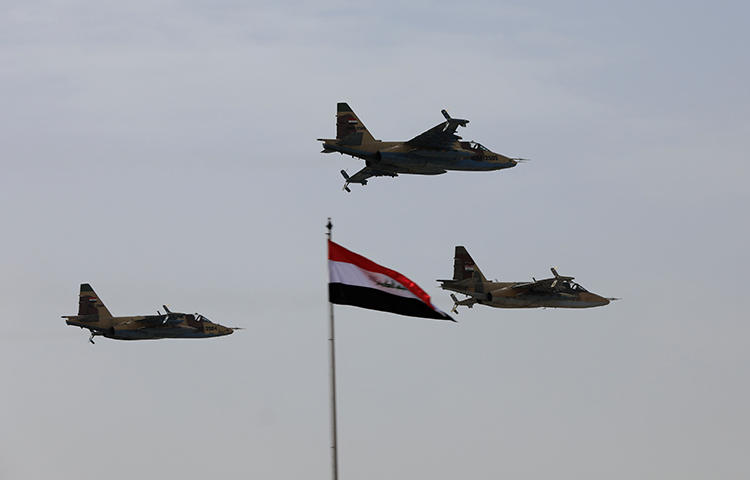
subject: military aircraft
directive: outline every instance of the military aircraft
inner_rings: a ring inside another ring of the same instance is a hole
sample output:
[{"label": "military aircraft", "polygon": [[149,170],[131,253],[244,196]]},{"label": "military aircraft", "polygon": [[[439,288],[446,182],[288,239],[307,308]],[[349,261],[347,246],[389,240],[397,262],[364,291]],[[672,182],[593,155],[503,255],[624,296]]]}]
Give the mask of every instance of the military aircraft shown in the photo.
[{"label": "military aircraft", "polygon": [[157,309],[157,315],[121,317],[113,317],[102,301],[89,284],[80,284],[79,307],[78,315],[64,316],[67,324],[89,329],[91,333],[89,340],[93,345],[95,336],[103,336],[109,338],[121,340],[138,340],[172,338],[204,338],[228,335],[238,328],[226,327],[212,322],[200,314],[189,314],[172,312],[164,305],[165,314],[161,314]]},{"label": "military aircraft", "polygon": [[446,121],[407,141],[398,141],[384,142],[373,137],[347,103],[337,103],[337,133],[335,139],[317,139],[323,143],[322,153],[337,152],[365,160],[365,167],[350,177],[344,169],[341,173],[345,179],[344,190],[350,193],[349,184],[356,183],[366,185],[368,178],[375,176],[386,176],[395,177],[399,174],[437,175],[445,173],[449,170],[476,171],[487,171],[504,169],[513,167],[525,159],[508,157],[493,152],[476,142],[460,141],[461,137],[455,134],[458,127],[466,127],[468,120],[452,118],[445,109],[441,111]]},{"label": "military aircraft", "polygon": [[463,300],[458,300],[455,295],[451,294],[454,304],[452,311],[457,314],[457,306],[473,307],[477,303],[500,308],[537,308],[541,307],[564,308],[586,308],[606,305],[617,298],[606,298],[590,292],[573,281],[574,277],[559,275],[555,268],[551,269],[554,277],[530,282],[508,282],[488,281],[467,251],[464,246],[455,246],[454,273],[453,279],[439,280],[441,288],[469,296]]}]

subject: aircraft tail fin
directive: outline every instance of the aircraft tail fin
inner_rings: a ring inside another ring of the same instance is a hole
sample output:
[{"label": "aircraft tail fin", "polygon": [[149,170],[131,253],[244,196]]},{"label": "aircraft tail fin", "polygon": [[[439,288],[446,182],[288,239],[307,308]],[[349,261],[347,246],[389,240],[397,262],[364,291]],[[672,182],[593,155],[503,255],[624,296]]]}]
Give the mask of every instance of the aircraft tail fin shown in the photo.
[{"label": "aircraft tail fin", "polygon": [[370,133],[365,126],[347,103],[341,102],[337,104],[336,140],[338,144],[356,146],[375,142],[374,138]]},{"label": "aircraft tail fin", "polygon": [[472,279],[480,281],[486,281],[486,279],[464,246],[455,246],[454,265],[454,272],[453,281],[460,281],[468,279]]},{"label": "aircraft tail fin", "polygon": [[100,319],[107,319],[112,317],[109,311],[90,285],[88,284],[81,284],[80,287],[78,316],[85,316],[96,315]]}]

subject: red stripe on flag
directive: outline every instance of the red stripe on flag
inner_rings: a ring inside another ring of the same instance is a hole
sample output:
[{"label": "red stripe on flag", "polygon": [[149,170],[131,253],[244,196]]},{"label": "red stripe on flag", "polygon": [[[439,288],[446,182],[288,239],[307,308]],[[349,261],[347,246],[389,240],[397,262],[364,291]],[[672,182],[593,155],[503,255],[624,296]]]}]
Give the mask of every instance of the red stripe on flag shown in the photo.
[{"label": "red stripe on flag", "polygon": [[377,264],[366,258],[343,247],[329,240],[328,241],[328,256],[329,260],[353,264],[365,270],[386,275],[390,277],[405,287],[421,300],[432,308],[430,296],[415,283],[400,273]]}]

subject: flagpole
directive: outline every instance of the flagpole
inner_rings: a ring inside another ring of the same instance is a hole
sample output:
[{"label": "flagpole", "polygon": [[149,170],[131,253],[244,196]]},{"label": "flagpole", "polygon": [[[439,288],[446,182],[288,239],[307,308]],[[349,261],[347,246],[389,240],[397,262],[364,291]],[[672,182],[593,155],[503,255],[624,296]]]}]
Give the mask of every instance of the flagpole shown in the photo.
[{"label": "flagpole", "polygon": [[[331,430],[331,452],[332,474],[332,480],[338,480],[338,462],[337,439],[337,415],[336,400],[335,341],[334,314],[334,306],[329,297],[329,359],[330,373],[329,377],[330,383],[330,408]],[[327,223],[327,237],[329,241],[332,240],[332,229],[333,227],[330,216]]]}]

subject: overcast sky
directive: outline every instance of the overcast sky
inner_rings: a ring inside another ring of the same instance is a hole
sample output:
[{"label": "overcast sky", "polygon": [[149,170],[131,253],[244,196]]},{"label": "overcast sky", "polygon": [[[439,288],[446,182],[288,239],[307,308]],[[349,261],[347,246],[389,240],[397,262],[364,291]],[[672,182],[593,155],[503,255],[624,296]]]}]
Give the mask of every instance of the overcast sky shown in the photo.
[{"label": "overcast sky", "polygon": [[[341,479],[663,479],[748,478],[750,438],[747,304],[750,110],[749,9],[745,2],[365,2],[302,2],[174,1],[146,2],[5,1],[0,6],[0,246],[0,297],[5,321],[0,340],[0,479],[258,478],[329,479],[325,220],[333,216],[335,241],[415,280],[447,311],[452,302],[433,280],[451,276],[454,245],[464,244],[488,277],[511,281],[545,277],[553,265],[596,293],[624,299],[596,309],[512,311],[479,306],[461,311],[458,325],[337,306]],[[471,121],[459,134],[509,156],[533,160],[507,171],[373,179],[345,194],[339,170],[358,171],[363,162],[336,154],[322,155],[316,138],[334,136],[337,101],[347,101],[377,139],[406,140],[442,121],[441,109]],[[101,338],[90,346],[87,332],[66,326],[60,315],[75,314],[81,282],[90,282],[115,316],[154,313],[162,304],[247,330],[219,339],[123,342]]]}]

